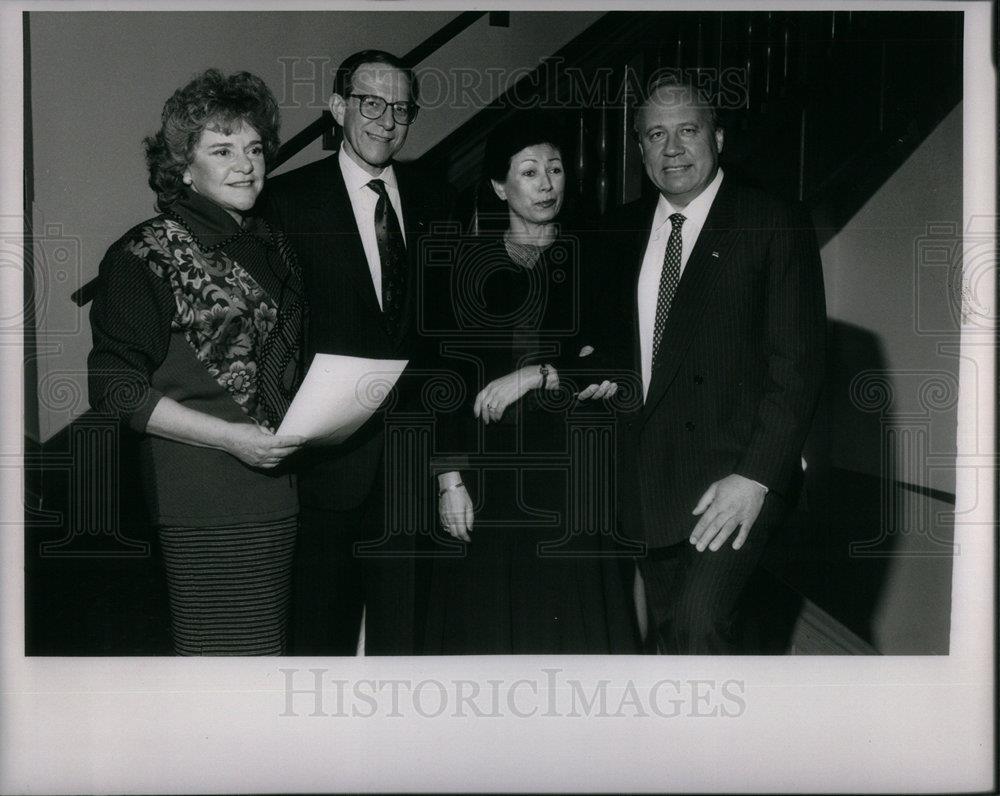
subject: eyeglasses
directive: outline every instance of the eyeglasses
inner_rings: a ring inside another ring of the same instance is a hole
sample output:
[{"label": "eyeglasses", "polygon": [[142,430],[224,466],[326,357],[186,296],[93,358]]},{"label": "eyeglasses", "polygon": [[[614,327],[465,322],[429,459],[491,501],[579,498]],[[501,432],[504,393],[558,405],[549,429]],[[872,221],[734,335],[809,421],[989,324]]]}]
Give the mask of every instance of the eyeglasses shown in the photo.
[{"label": "eyeglasses", "polygon": [[[351,93],[347,96],[359,99],[359,108],[363,117],[370,119],[380,119],[389,104],[384,98],[374,95],[364,95]],[[406,125],[411,123],[417,116],[419,106],[411,102],[396,102],[391,104],[393,118],[396,123]]]}]

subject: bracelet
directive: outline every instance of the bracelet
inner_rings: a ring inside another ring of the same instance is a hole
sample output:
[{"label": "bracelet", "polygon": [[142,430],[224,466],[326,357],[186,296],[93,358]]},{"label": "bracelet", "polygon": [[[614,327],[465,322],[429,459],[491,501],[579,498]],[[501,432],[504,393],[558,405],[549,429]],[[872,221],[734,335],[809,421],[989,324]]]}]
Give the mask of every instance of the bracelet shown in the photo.
[{"label": "bracelet", "polygon": [[443,496],[447,492],[456,489],[456,488],[464,486],[463,482],[460,481],[452,485],[439,490],[439,497]]},{"label": "bracelet", "polygon": [[542,383],[540,387],[541,390],[545,390],[550,373],[549,366],[544,364],[539,366],[540,367],[539,372],[542,377]]}]

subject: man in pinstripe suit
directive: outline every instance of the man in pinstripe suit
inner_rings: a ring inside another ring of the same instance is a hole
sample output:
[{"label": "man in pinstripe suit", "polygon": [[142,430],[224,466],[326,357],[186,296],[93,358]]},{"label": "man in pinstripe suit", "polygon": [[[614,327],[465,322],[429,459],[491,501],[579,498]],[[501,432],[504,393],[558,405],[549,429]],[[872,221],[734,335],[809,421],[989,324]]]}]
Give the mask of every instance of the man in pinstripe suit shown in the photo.
[{"label": "man in pinstripe suit", "polygon": [[[451,212],[447,189],[396,159],[417,116],[418,83],[411,69],[390,52],[365,49],[348,57],[338,68],[330,108],[343,136],[337,153],[270,180],[261,202],[266,217],[286,232],[301,261],[311,315],[304,345],[309,357],[318,352],[378,359],[415,359],[421,349],[416,324],[421,242]],[[418,488],[401,462],[387,460],[386,419],[381,411],[341,446],[316,446],[300,463],[299,492],[301,510],[293,577],[291,652],[297,655],[354,655],[363,621],[366,655],[408,655],[418,651],[423,624],[422,573],[412,553],[413,535],[386,532],[387,488],[396,496]],[[397,387],[404,407],[418,396],[420,377],[407,373]]]},{"label": "man in pinstripe suit", "polygon": [[604,240],[616,261],[630,264],[620,299],[630,321],[619,336],[621,353],[642,378],[643,404],[624,415],[621,483],[624,533],[645,544],[645,554],[637,558],[648,618],[647,642],[665,654],[726,654],[738,651],[734,619],[740,598],[771,531],[780,522],[801,477],[800,454],[818,396],[824,367],[825,307],[821,265],[815,235],[806,216],[774,198],[727,178],[717,163],[725,140],[714,109],[697,88],[669,78],[654,83],[638,112],[635,125],[646,174],[659,191],[656,197],[626,206],[611,222]]}]

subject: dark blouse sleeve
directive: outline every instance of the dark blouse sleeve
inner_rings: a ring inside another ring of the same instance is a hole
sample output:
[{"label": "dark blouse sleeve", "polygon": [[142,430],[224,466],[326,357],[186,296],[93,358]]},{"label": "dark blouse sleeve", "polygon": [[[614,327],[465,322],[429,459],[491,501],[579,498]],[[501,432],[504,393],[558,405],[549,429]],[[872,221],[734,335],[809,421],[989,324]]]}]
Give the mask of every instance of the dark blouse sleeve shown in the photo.
[{"label": "dark blouse sleeve", "polygon": [[150,416],[162,394],[151,385],[151,376],[166,356],[170,340],[171,324],[175,311],[174,295],[167,281],[157,276],[143,260],[119,245],[114,245],[100,264],[98,290],[90,311],[93,347],[88,357],[90,405],[96,410],[118,416],[137,431],[144,431]]},{"label": "dark blouse sleeve", "polygon": [[465,470],[468,466],[468,454],[475,442],[476,422],[472,415],[472,408],[477,389],[475,364],[462,357],[465,341],[451,295],[452,268],[426,269],[422,294],[424,324],[422,346],[425,366],[428,377],[423,394],[423,401],[433,414],[435,422],[431,466],[434,476],[445,472]]},{"label": "dark blouse sleeve", "polygon": [[475,396],[473,380],[460,365],[456,369],[454,360],[442,360],[438,376],[441,384],[440,392],[449,394],[450,399],[447,406],[442,406],[434,412],[435,418],[434,452],[431,463],[433,475],[449,472],[466,470],[469,465],[469,454],[474,450],[477,426],[472,411]]}]

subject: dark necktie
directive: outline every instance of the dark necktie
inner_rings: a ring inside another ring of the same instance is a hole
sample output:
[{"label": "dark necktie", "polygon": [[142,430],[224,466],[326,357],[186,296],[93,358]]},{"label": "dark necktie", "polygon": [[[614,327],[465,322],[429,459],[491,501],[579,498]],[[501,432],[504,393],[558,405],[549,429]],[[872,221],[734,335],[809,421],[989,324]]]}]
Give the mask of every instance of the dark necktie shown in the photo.
[{"label": "dark necktie", "polygon": [[406,282],[406,252],[404,240],[399,223],[383,181],[378,178],[367,183],[367,186],[379,196],[374,213],[374,224],[381,265],[381,284],[383,317],[387,331],[391,337],[395,338],[399,336]]},{"label": "dark necktie", "polygon": [[658,291],[657,303],[654,323],[652,359],[656,361],[666,322],[681,276],[682,239],[681,228],[687,217],[679,213],[675,213],[670,216],[671,230],[667,243]]}]

